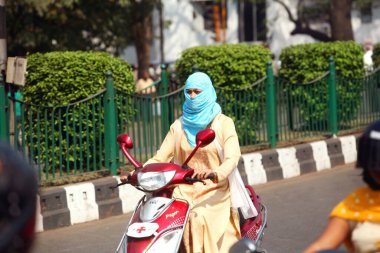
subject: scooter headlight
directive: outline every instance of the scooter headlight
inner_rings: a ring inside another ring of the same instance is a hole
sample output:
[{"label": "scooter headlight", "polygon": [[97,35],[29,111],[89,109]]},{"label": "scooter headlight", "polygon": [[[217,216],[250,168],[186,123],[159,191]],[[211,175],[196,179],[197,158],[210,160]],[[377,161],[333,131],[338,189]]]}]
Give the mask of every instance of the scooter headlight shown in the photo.
[{"label": "scooter headlight", "polygon": [[176,229],[178,230],[171,231],[162,236],[148,249],[146,253],[159,253],[164,251],[165,252],[169,253],[173,252],[173,253],[177,252],[182,235],[182,229]]},{"label": "scooter headlight", "polygon": [[138,182],[140,186],[144,189],[148,191],[153,191],[162,188],[172,180],[175,174],[174,170],[170,171],[160,172],[140,172],[138,175]]}]

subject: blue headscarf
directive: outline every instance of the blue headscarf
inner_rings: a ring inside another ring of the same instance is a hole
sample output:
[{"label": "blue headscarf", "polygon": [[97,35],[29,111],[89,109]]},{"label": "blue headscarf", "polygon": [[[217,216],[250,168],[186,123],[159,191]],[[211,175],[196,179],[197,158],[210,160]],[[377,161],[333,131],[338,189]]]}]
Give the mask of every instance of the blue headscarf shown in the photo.
[{"label": "blue headscarf", "polygon": [[[205,129],[219,112],[221,112],[221,107],[216,101],[216,93],[211,80],[209,76],[202,72],[196,72],[189,76],[186,82],[184,91],[185,97],[185,102],[183,106],[183,114],[182,119],[183,127],[189,143],[192,147],[196,147],[196,142],[195,138],[197,133],[201,130]],[[193,99],[191,99],[189,94],[186,93],[187,89],[199,89],[203,91]]]}]

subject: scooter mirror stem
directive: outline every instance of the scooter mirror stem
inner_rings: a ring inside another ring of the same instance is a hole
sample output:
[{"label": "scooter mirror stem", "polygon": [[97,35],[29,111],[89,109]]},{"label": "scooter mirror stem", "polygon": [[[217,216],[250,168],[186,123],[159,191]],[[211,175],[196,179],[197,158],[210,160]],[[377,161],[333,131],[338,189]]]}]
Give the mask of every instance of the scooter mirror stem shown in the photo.
[{"label": "scooter mirror stem", "polygon": [[187,166],[187,164],[199,148],[199,147],[203,147],[211,143],[215,138],[215,132],[211,129],[205,129],[199,132],[198,133],[196,137],[196,146],[194,149],[183,164],[182,163],[182,167]]},{"label": "scooter mirror stem", "polygon": [[122,151],[125,155],[129,161],[135,168],[135,170],[142,168],[142,165],[133,158],[128,151],[128,149],[132,149],[133,147],[133,142],[131,138],[126,134],[121,134],[117,136],[117,141],[120,146]]},{"label": "scooter mirror stem", "polygon": [[124,145],[121,145],[121,148],[123,152],[129,161],[135,168],[135,170],[142,168],[142,165],[133,158],[130,154],[127,149]]},{"label": "scooter mirror stem", "polygon": [[193,150],[191,154],[190,154],[186,160],[182,165],[182,167],[188,166],[187,165],[187,164],[190,160],[201,145],[201,143],[199,143]]}]

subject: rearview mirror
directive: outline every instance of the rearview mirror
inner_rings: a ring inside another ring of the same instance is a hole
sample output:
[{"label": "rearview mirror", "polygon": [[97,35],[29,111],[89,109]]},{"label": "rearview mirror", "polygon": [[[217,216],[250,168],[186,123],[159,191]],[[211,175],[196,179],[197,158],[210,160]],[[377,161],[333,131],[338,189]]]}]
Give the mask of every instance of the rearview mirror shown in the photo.
[{"label": "rearview mirror", "polygon": [[210,129],[206,129],[201,131],[196,135],[196,142],[197,146],[200,145],[200,147],[203,147],[211,143],[215,138],[215,134],[214,130]]},{"label": "rearview mirror", "polygon": [[119,145],[123,145],[124,146],[128,149],[132,149],[133,147],[133,142],[131,138],[131,137],[126,134],[121,134],[117,136],[117,143],[118,141]]},{"label": "rearview mirror", "polygon": [[133,142],[131,138],[126,134],[121,134],[117,136],[117,141],[119,144],[122,151],[129,161],[135,168],[135,169],[142,168],[142,165],[138,162],[136,160],[128,151],[128,149],[132,149],[133,147]]}]

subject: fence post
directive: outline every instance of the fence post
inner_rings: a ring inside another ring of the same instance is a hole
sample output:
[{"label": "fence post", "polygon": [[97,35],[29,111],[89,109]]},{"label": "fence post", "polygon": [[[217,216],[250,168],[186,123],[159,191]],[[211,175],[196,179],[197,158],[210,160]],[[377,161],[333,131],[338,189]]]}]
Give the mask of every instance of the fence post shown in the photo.
[{"label": "fence post", "polygon": [[0,73],[0,140],[9,143],[9,123],[7,109],[7,95],[5,90],[5,86],[3,78],[3,77]]},{"label": "fence post", "polygon": [[[164,139],[168,131],[170,126],[169,123],[171,123],[171,113],[168,111],[174,109],[169,107],[169,99],[168,97],[164,97],[160,102],[161,108],[161,131],[162,139]],[[159,95],[162,96],[168,94],[168,90],[169,82],[166,69],[167,68],[165,64],[161,64],[161,79],[160,90]]]},{"label": "fence post", "polygon": [[115,90],[113,84],[112,74],[109,70],[106,74],[106,89],[104,105],[104,124],[105,146],[105,167],[109,169],[112,175],[116,175],[117,164],[116,160],[117,156],[117,120],[115,98]]},{"label": "fence post", "polygon": [[273,74],[272,63],[270,62],[267,63],[266,72],[267,76],[266,87],[266,101],[267,123],[267,128],[268,140],[272,148],[275,148],[277,144],[277,135],[276,130],[277,128],[276,123],[277,125],[276,114],[276,104],[275,97],[274,76]]},{"label": "fence post", "polygon": [[328,88],[328,113],[329,111],[328,118],[328,124],[329,130],[331,134],[336,135],[338,131],[337,122],[337,104],[336,83],[336,72],[335,65],[333,57],[329,57],[329,67]]}]

